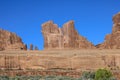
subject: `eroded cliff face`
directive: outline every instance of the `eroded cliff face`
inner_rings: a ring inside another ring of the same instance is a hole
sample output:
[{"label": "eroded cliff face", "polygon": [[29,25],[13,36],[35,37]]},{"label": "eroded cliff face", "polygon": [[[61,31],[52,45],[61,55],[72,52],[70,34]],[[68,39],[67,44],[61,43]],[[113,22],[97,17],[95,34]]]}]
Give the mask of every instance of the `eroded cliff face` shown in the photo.
[{"label": "eroded cliff face", "polygon": [[23,44],[22,39],[15,34],[5,30],[0,29],[0,50],[26,50],[27,49],[25,45]]},{"label": "eroded cliff face", "polygon": [[95,48],[93,44],[88,41],[87,40],[87,39],[79,35],[77,31],[75,30],[74,25],[74,21],[70,21],[64,24],[62,28],[58,28],[57,24],[54,24],[53,21],[49,21],[43,24],[42,25],[42,31],[44,38],[44,48],[47,49],[88,49]]},{"label": "eroded cliff face", "polygon": [[113,18],[113,21],[114,25],[113,23],[112,33],[107,35],[105,38],[105,41],[101,44],[97,46],[98,48],[107,49],[120,49],[120,13],[116,14]]},{"label": "eroded cliff face", "polygon": [[[96,70],[101,68],[105,68],[113,70],[119,70],[120,66],[120,50],[100,50],[94,49],[96,50],[64,50],[56,51],[58,50],[42,51],[18,51],[0,51],[0,69],[18,69],[20,68],[24,70],[30,69],[43,70],[52,70],[57,69],[66,70],[71,69],[80,71],[79,70],[85,71],[83,70]],[[17,54],[19,53],[24,53],[22,54]]]}]

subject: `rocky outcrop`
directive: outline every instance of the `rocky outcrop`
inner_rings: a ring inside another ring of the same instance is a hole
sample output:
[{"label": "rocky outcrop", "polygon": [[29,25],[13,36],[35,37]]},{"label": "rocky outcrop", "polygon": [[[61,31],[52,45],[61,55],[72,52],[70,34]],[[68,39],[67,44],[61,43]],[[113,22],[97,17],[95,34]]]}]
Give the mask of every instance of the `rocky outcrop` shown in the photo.
[{"label": "rocky outcrop", "polygon": [[0,50],[26,50],[26,48],[27,50],[26,45],[23,44],[22,39],[15,34],[7,31],[5,30],[0,29]]},{"label": "rocky outcrop", "polygon": [[112,33],[107,35],[105,38],[105,41],[101,44],[97,45],[98,48],[107,49],[120,49],[120,13],[116,14],[113,18],[113,21],[114,25],[113,23]]},{"label": "rocky outcrop", "polygon": [[53,21],[49,21],[43,24],[42,25],[42,33],[44,37],[44,48],[47,49],[88,49],[95,48],[93,44],[87,41],[86,38],[83,37],[79,35],[77,31],[75,30],[74,25],[74,21],[70,21],[64,24],[62,28],[58,28],[58,25],[53,23]]},{"label": "rocky outcrop", "polygon": [[[5,52],[0,51],[0,69],[15,69],[32,70],[30,69],[36,70],[34,69],[39,70],[72,70],[80,71],[89,70],[96,70],[101,68],[105,68],[113,70],[119,71],[120,67],[120,50],[96,50],[98,49],[93,50],[89,49],[90,50],[55,50],[37,51],[18,51],[3,51]],[[24,54],[19,54],[19,53],[23,53]],[[12,52],[12,56],[11,54]]]}]

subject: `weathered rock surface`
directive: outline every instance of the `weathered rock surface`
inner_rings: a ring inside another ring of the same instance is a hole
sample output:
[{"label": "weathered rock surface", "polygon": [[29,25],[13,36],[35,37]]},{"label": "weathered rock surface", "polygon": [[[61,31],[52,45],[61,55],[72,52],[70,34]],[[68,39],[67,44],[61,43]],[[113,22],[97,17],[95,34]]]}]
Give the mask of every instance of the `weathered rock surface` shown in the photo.
[{"label": "weathered rock surface", "polygon": [[88,49],[95,48],[93,44],[86,40],[87,39],[79,35],[77,31],[75,30],[74,25],[74,21],[70,21],[64,24],[62,28],[58,28],[57,24],[54,24],[53,21],[49,21],[43,24],[42,25],[42,31],[44,38],[44,48],[47,49],[85,49],[90,48]]},{"label": "weathered rock surface", "polygon": [[26,46],[23,44],[22,39],[15,34],[7,31],[5,30],[0,29],[0,50],[26,50]]},{"label": "weathered rock surface", "polygon": [[[82,50],[60,50],[51,51],[53,50],[39,51],[7,51],[1,51],[0,54],[0,69],[4,68],[9,69],[18,69],[20,68],[24,70],[25,69],[32,69],[51,70],[58,69],[63,70],[61,69],[66,70],[70,69],[77,70],[95,70],[101,68],[109,68],[115,70],[119,70],[120,66],[120,50],[99,50],[95,49],[93,50],[89,49],[85,50],[80,49]],[[24,53],[22,54],[17,54],[19,53]]]},{"label": "weathered rock surface", "polygon": [[113,26],[112,33],[107,35],[105,38],[105,41],[101,44],[97,45],[98,48],[107,49],[120,49],[120,13],[116,14],[113,18],[113,24],[114,22]]}]

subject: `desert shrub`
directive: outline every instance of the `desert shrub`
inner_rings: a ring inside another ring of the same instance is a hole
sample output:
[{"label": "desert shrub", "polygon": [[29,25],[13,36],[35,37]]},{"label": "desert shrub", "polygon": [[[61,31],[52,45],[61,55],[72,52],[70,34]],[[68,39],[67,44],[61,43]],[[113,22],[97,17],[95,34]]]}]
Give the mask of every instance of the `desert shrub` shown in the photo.
[{"label": "desert shrub", "polygon": [[12,80],[26,80],[28,79],[24,76],[16,76],[8,79]]},{"label": "desert shrub", "polygon": [[105,69],[99,69],[95,72],[83,72],[82,76],[76,80],[117,80],[115,77],[114,78],[112,74],[109,70]]},{"label": "desert shrub", "polygon": [[77,80],[77,79],[65,76],[47,76],[43,79],[48,80]]},{"label": "desert shrub", "polygon": [[116,80],[113,76],[111,72],[109,70],[105,69],[98,69],[95,74],[95,80]]},{"label": "desert shrub", "polygon": [[16,76],[14,77],[9,77],[9,79],[7,80],[38,80],[42,79],[42,76]]},{"label": "desert shrub", "polygon": [[9,80],[9,77],[7,76],[0,76],[0,80]]},{"label": "desert shrub", "polygon": [[110,79],[108,80],[118,80],[114,77],[110,77]]},{"label": "desert shrub", "polygon": [[95,72],[83,72],[83,77],[88,78],[86,79],[90,78],[94,79],[95,77]]},{"label": "desert shrub", "polygon": [[95,76],[95,72],[83,72],[82,76],[77,80],[94,80]]},{"label": "desert shrub", "polygon": [[57,80],[77,80],[75,78],[63,76],[59,76],[58,75]]}]

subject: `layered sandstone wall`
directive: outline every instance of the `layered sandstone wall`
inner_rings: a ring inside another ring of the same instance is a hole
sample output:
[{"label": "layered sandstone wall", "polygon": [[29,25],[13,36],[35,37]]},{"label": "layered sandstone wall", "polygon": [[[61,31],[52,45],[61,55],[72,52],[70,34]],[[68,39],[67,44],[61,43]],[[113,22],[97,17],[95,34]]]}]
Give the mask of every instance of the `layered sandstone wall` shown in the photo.
[{"label": "layered sandstone wall", "polygon": [[13,51],[9,52],[0,52],[0,69],[35,69],[48,70],[61,69],[69,70],[67,69],[80,70],[95,70],[101,68],[109,68],[113,70],[119,70],[120,66],[120,51],[118,50],[88,50],[68,51],[64,50],[66,51],[40,51],[42,52],[36,51],[32,52],[26,51],[20,51],[18,52],[23,54],[15,54],[17,53]]},{"label": "layered sandstone wall", "polygon": [[74,25],[74,21],[70,21],[64,24],[62,28],[58,28],[57,24],[54,24],[53,21],[49,21],[43,24],[42,25],[42,33],[44,37],[44,48],[47,49],[91,49],[95,48],[93,44],[88,41],[87,40],[87,39],[78,34],[79,33],[75,30]]},{"label": "layered sandstone wall", "polygon": [[27,49],[25,45],[22,41],[22,39],[15,34],[5,30],[0,29],[0,50],[26,50]]}]

